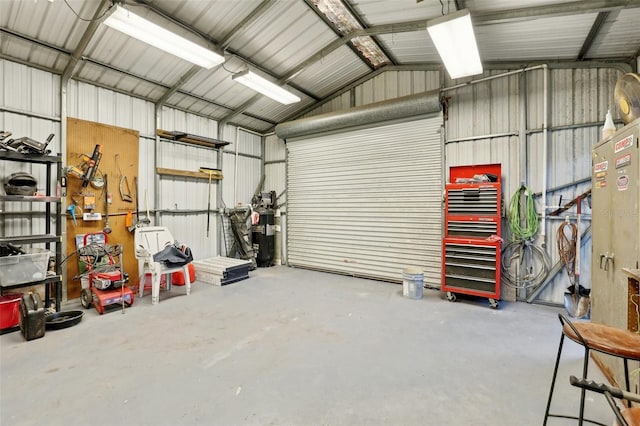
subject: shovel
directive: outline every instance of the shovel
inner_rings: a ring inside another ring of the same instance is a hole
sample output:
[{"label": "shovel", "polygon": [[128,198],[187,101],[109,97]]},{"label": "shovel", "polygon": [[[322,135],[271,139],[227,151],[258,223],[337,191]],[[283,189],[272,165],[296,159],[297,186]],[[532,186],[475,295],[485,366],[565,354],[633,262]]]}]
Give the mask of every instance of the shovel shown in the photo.
[{"label": "shovel", "polygon": [[575,280],[574,284],[567,288],[567,292],[564,293],[564,305],[569,315],[576,318],[584,318],[589,316],[590,306],[590,289],[587,289],[580,285],[580,267],[581,245],[581,233],[580,229],[581,221],[581,208],[582,196],[578,196],[577,201],[577,230],[576,251],[574,264],[575,266]]}]

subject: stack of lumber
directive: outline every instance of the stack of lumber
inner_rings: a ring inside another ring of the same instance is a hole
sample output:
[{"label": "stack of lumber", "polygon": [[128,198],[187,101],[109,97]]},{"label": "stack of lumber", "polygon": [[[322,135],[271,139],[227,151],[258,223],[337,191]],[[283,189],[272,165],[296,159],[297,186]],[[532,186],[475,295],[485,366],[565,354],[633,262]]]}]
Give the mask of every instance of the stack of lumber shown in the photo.
[{"label": "stack of lumber", "polygon": [[217,256],[218,257],[194,261],[192,262],[195,268],[197,280],[211,284],[221,286],[229,284],[249,278],[248,272],[252,262],[248,260],[237,259]]}]

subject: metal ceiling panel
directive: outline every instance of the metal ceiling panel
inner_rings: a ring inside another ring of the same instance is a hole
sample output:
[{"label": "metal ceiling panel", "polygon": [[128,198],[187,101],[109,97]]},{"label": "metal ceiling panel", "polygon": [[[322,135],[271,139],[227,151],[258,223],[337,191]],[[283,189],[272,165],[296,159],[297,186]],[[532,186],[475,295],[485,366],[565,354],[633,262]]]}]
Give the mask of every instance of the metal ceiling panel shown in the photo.
[{"label": "metal ceiling panel", "polygon": [[78,43],[88,23],[77,18],[70,7],[81,17],[85,19],[91,19],[99,3],[98,1],[71,0],[54,2],[44,1],[33,1],[5,0],[0,2],[0,26],[37,39],[42,41],[71,51]]},{"label": "metal ceiling panel", "polygon": [[[489,12],[507,10],[519,8],[523,8],[545,6],[566,3],[566,1],[558,0],[520,0],[516,2],[512,0],[465,0],[465,6],[473,12],[476,11]],[[514,3],[517,3],[516,7],[514,7]]]},{"label": "metal ceiling panel", "polygon": [[233,40],[230,47],[247,57],[251,57],[254,62],[270,70],[274,75],[282,76],[299,64],[323,48],[337,37],[319,17],[302,1],[278,1],[250,26]]},{"label": "metal ceiling panel", "polygon": [[[228,43],[227,60],[223,67],[198,71],[167,100],[167,104],[220,120],[255,97],[255,92],[231,80],[231,75],[247,67],[245,60],[274,77],[286,77],[311,57],[318,55],[318,60],[305,66],[290,82],[293,86],[317,98],[319,111],[333,104],[367,103],[370,98],[412,91],[408,80],[400,77],[402,87],[390,81],[392,73],[362,86],[385,91],[374,95],[357,92],[354,101],[346,94],[335,100],[326,98],[345,89],[373,72],[345,45],[322,51],[339,37],[303,0],[191,0],[132,0],[125,3],[126,8],[177,33],[200,42]],[[99,4],[100,0],[0,0],[0,57],[61,73],[69,61],[69,54],[76,50]],[[72,78],[155,102],[193,68],[191,64],[119,33],[100,24],[83,54]],[[533,61],[576,60],[598,15],[577,10],[575,15],[540,18],[535,16],[512,21],[476,25],[482,61],[504,61],[522,63]],[[587,60],[615,60],[632,57],[640,46],[640,9],[638,0],[628,0],[624,9],[615,9],[610,12],[585,56]],[[440,16],[443,8],[439,1],[392,0],[346,0],[366,26],[390,25],[431,19]],[[425,30],[377,35],[376,39],[398,64],[431,64],[441,62]],[[272,122],[298,115],[315,101],[304,96],[303,102],[284,107],[263,97],[246,108],[249,116],[235,115],[230,122],[241,123],[251,129],[272,128]],[[567,2],[557,0],[465,0],[464,5],[476,16],[500,11],[500,17],[511,18],[515,10],[523,8],[536,15],[555,5],[561,6]],[[585,2],[595,10],[609,3],[591,0]],[[453,11],[454,1],[444,1],[444,12]]]},{"label": "metal ceiling panel", "polygon": [[[348,0],[348,2],[368,26],[372,26],[402,22],[406,22],[424,19],[427,20],[441,15],[441,6],[439,2],[435,1],[424,1],[419,3],[414,0],[396,0],[391,2],[387,0]],[[450,11],[454,11],[454,6],[451,2]]]},{"label": "metal ceiling panel", "polygon": [[245,0],[239,1],[219,0],[197,1],[179,0],[159,0],[152,2],[155,6],[182,21],[209,35],[213,40],[220,41],[227,37],[234,28],[253,10],[260,5],[263,0]]},{"label": "metal ceiling panel", "polygon": [[[5,58],[10,59],[14,58],[44,68],[59,72],[63,70],[67,62],[66,55],[62,55],[50,49],[33,44],[31,42],[14,37],[0,32],[0,54]],[[61,59],[61,55],[66,58]]]},{"label": "metal ceiling panel", "polygon": [[572,60],[576,58],[597,14],[592,14],[544,18],[529,21],[509,22],[498,25],[477,26],[475,30],[481,61],[517,61],[567,59]]},{"label": "metal ceiling panel", "polygon": [[376,37],[386,49],[392,53],[398,64],[412,64],[424,62],[434,63],[440,63],[440,58],[427,32],[426,29],[422,31],[409,32],[394,34],[383,35]]},{"label": "metal ceiling panel", "polygon": [[624,58],[632,58],[638,51],[638,46],[640,46],[640,8],[634,8],[632,9],[625,9],[611,12],[601,29],[593,44],[587,54],[588,59],[597,58],[617,57]]},{"label": "metal ceiling panel", "polygon": [[209,99],[218,104],[228,106],[232,108],[238,106],[245,101],[250,98],[252,94],[243,90],[247,89],[242,85],[235,82],[231,79],[232,73],[242,71],[245,66],[243,62],[233,57],[228,57],[224,65],[208,70],[202,70],[198,72],[188,81],[181,88],[181,90]]},{"label": "metal ceiling panel", "polygon": [[141,80],[137,78],[128,76],[119,72],[110,70],[101,66],[86,61],[76,72],[75,77],[85,81],[94,82],[99,85],[107,87],[149,100],[153,100],[157,99],[163,94],[166,89],[161,86]]},{"label": "metal ceiling panel", "polygon": [[294,78],[293,82],[320,97],[324,97],[332,93],[351,82],[360,78],[368,73],[370,69],[348,46],[342,46],[319,61],[307,67]]},{"label": "metal ceiling panel", "polygon": [[225,115],[229,113],[229,110],[225,108],[217,106],[211,103],[202,101],[197,101],[202,104],[202,108],[198,109],[198,113],[211,118],[218,120],[225,116]]}]

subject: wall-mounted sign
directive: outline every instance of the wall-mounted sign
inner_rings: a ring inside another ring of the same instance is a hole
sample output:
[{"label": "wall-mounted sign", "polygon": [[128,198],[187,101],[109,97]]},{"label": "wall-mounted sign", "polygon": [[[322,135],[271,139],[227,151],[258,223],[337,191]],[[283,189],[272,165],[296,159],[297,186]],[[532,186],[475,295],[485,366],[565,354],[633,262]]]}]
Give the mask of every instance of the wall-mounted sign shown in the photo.
[{"label": "wall-mounted sign", "polygon": [[616,169],[624,167],[630,164],[631,162],[631,154],[627,154],[625,155],[617,158],[615,162],[616,166],[615,165]]},{"label": "wall-mounted sign", "polygon": [[622,175],[620,176],[619,176],[616,182],[617,189],[620,191],[627,190],[629,186],[629,177],[626,175]]},{"label": "wall-mounted sign", "polygon": [[614,152],[617,153],[626,149],[632,146],[633,144],[633,135],[630,135],[626,137],[615,143],[614,148]]},{"label": "wall-mounted sign", "polygon": [[599,172],[606,171],[608,168],[608,161],[605,161],[597,163],[594,166],[594,172]]}]

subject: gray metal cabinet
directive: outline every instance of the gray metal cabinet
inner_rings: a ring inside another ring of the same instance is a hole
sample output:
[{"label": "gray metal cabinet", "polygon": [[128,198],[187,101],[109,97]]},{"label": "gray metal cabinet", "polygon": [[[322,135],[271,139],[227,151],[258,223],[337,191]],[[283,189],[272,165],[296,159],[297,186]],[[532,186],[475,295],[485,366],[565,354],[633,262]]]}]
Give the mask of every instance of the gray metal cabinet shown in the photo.
[{"label": "gray metal cabinet", "polygon": [[[591,317],[592,321],[625,329],[629,328],[628,320],[630,309],[636,309],[630,299],[637,300],[638,294],[632,294],[623,268],[637,269],[640,261],[640,155],[639,147],[640,129],[640,118],[619,130],[611,137],[600,142],[594,146],[592,160],[592,270]],[[611,369],[619,382],[623,378],[620,360],[602,358],[605,365]]]}]

